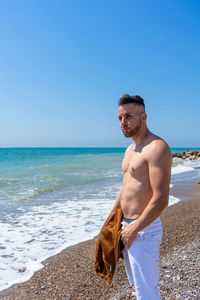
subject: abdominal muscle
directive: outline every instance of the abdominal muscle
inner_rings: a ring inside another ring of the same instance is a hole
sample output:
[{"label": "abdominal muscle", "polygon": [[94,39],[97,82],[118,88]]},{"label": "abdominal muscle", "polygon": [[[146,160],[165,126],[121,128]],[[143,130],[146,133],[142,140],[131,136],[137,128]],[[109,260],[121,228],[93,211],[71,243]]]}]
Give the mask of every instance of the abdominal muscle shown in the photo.
[{"label": "abdominal muscle", "polygon": [[125,174],[123,182],[121,200],[121,205],[124,217],[127,218],[136,219],[141,215],[145,208],[148,204],[152,196],[152,191],[148,180],[144,180],[144,182],[139,182],[132,177],[132,178],[128,176],[125,176],[129,174]]}]

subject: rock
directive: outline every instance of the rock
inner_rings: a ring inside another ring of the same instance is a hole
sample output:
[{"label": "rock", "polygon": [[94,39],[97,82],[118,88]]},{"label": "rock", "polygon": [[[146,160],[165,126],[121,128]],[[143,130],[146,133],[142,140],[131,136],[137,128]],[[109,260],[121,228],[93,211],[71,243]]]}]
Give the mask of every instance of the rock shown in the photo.
[{"label": "rock", "polygon": [[26,271],[26,267],[24,267],[19,269],[18,268],[18,272],[22,272],[21,273]]},{"label": "rock", "polygon": [[181,279],[180,275],[178,274],[177,273],[176,279],[179,280]]},{"label": "rock", "polygon": [[181,158],[183,157],[183,153],[181,152],[175,152],[176,156],[176,157]]},{"label": "rock", "polygon": [[133,291],[132,294],[134,296],[136,296],[136,292]]},{"label": "rock", "polygon": [[41,287],[41,290],[45,290],[46,286],[45,285]]},{"label": "rock", "polygon": [[190,154],[189,159],[192,160],[196,159],[196,156],[195,155],[191,155]]},{"label": "rock", "polygon": [[176,152],[171,155],[174,157],[175,157],[183,159],[188,159],[193,160],[200,159],[200,151],[198,150],[189,150],[181,152]]},{"label": "rock", "polygon": [[167,269],[169,267],[166,265],[162,265],[163,270],[164,269]]}]

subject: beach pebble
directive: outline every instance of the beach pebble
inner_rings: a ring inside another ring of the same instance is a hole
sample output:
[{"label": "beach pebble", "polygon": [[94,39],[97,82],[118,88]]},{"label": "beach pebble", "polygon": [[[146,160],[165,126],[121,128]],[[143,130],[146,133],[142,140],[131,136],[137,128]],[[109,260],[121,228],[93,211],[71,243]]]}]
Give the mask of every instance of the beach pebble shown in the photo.
[{"label": "beach pebble", "polygon": [[178,280],[182,279],[181,278],[179,274],[176,276],[177,281]]},{"label": "beach pebble", "polygon": [[169,267],[167,265],[163,265],[161,266],[163,269],[167,269]]},{"label": "beach pebble", "polygon": [[135,296],[136,296],[136,292],[132,292],[132,295]]},{"label": "beach pebble", "polygon": [[45,285],[41,287],[41,290],[45,290],[46,286]]},{"label": "beach pebble", "polygon": [[[200,266],[199,262],[200,254],[198,246],[199,244],[199,238],[186,245],[182,246],[176,247],[172,253],[168,254],[161,259],[160,278],[160,290],[161,298],[166,300],[168,299],[200,299],[200,297],[197,296],[200,295],[199,283],[200,273]],[[162,267],[170,263],[173,267],[166,270]],[[166,285],[170,287],[170,289],[166,289]]]},{"label": "beach pebble", "polygon": [[22,273],[26,271],[26,267],[21,267],[23,268],[17,269],[19,270],[17,271]]}]

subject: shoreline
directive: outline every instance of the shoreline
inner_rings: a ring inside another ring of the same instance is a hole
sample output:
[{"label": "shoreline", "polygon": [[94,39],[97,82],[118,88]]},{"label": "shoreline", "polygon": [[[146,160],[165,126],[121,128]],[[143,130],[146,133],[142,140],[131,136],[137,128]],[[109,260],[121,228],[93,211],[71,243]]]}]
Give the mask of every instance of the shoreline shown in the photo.
[{"label": "shoreline", "polygon": [[[57,254],[49,258],[41,263],[45,266],[36,272],[27,282],[16,284],[0,292],[0,299],[22,299],[26,300],[33,299],[65,299],[112,299],[126,285],[128,289],[128,285],[122,259],[119,262],[113,280],[114,285],[113,289],[102,279],[97,276],[94,270],[94,262],[95,246],[97,237],[92,239],[69,247]],[[174,252],[176,248],[188,245],[200,237],[200,223],[199,219],[200,203],[200,196],[184,202],[182,201],[166,208],[161,215],[163,226],[163,240],[160,251],[161,259]],[[123,299],[130,299],[128,298],[120,298]]]},{"label": "shoreline", "polygon": [[[44,266],[43,262],[52,257],[58,254],[72,246],[77,245],[83,242],[85,242],[91,239],[94,239],[96,235],[97,237],[98,232],[96,229],[94,233],[89,236],[83,238],[79,238],[76,242],[72,241],[71,243],[63,244],[49,255],[43,255],[42,251],[40,252],[40,256],[37,260],[33,260],[33,263],[31,267],[26,267],[26,265],[22,265],[17,268],[18,274],[18,275],[17,279],[13,280],[12,282],[10,281],[9,285],[5,286],[1,286],[0,293],[7,289],[8,289],[14,285],[23,283],[31,279],[34,274],[38,271],[42,269]],[[175,201],[179,199],[170,199],[174,201],[174,203],[172,202],[170,206],[176,203],[178,203]],[[186,200],[180,199],[178,200],[180,201],[184,201]],[[174,197],[171,195],[170,195],[170,196]],[[190,188],[191,190],[191,185]],[[193,188],[192,191],[193,193]],[[7,276],[8,278],[8,273]]]}]

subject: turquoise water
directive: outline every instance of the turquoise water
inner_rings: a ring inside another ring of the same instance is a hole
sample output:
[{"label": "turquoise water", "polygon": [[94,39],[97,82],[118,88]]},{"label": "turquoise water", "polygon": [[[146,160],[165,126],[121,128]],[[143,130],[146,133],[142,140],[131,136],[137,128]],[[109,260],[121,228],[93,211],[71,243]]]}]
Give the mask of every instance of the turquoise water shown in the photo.
[{"label": "turquoise water", "polygon": [[[44,193],[59,190],[68,186],[85,184],[105,180],[110,177],[121,178],[121,161],[126,148],[5,148],[7,149],[0,148],[0,184],[1,188],[0,199],[0,206],[3,201],[21,200],[25,200],[29,198],[33,198],[38,195]],[[182,151],[189,148],[171,148],[172,152],[178,151]]]},{"label": "turquoise water", "polygon": [[[1,264],[0,269],[0,291],[17,282],[25,281],[32,276],[34,272],[42,267],[41,261],[59,252],[66,247],[91,238],[97,234],[110,210],[121,186],[122,180],[121,162],[126,148],[0,148],[0,224],[1,228],[0,235]],[[175,194],[176,186],[184,185],[188,178],[195,181],[200,175],[200,161],[183,161],[179,159],[174,159],[172,170],[172,175],[170,197],[170,204],[180,201]],[[190,148],[171,148],[172,152],[187,150]],[[27,269],[22,274],[18,271],[23,268]]]},{"label": "turquoise water", "polygon": [[124,153],[125,149],[115,148],[35,148],[11,148],[9,149],[0,149],[0,184],[1,188],[0,199],[0,203],[15,200],[25,200],[29,198],[33,198],[38,195],[49,192],[57,191],[67,187],[77,186],[105,180],[108,178],[121,176],[120,161]]},{"label": "turquoise water", "polygon": [[188,150],[200,150],[200,148],[171,148],[172,153],[177,152],[179,152],[180,150],[180,152]]},{"label": "turquoise water", "polygon": [[[106,180],[110,178],[117,178],[121,180],[121,161],[126,148],[8,148],[4,149],[0,148],[0,184],[1,188],[0,197],[0,205],[3,204],[14,201],[32,199],[36,196],[49,192],[57,191],[67,187],[77,186]],[[185,150],[183,148],[172,148],[172,152]]]},{"label": "turquoise water", "polygon": [[[122,179],[121,162],[126,148],[0,148],[0,208],[5,212],[0,215],[0,220],[6,216],[10,212],[15,212],[15,209],[24,206],[39,205],[45,202],[60,201],[66,198],[66,192],[70,193],[70,199],[75,199],[77,190],[85,190],[87,186],[95,190],[101,189],[101,186],[111,186],[120,184]],[[185,150],[190,148],[171,148],[172,152]]]}]

